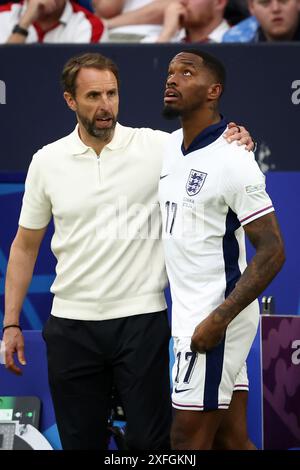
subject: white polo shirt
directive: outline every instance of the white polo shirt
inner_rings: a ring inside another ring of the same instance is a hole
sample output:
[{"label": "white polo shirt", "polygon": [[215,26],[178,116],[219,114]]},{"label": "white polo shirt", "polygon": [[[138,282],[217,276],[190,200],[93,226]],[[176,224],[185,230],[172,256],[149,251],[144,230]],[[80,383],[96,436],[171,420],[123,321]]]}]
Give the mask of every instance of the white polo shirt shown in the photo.
[{"label": "white polo shirt", "polygon": [[[84,8],[73,2],[67,0],[64,10],[57,24],[45,33],[36,22],[28,28],[28,35],[26,39],[26,43],[34,43],[38,42],[45,43],[96,43],[105,39],[107,33],[103,23],[100,19]],[[0,43],[5,43],[11,34],[13,27],[17,24],[27,8],[26,2],[22,3],[10,3],[0,6]]]},{"label": "white polo shirt", "polygon": [[157,191],[164,147],[169,134],[149,129],[134,129],[117,124],[113,139],[102,151],[99,157],[80,140],[77,127],[70,135],[44,147],[35,154],[28,170],[19,225],[31,229],[38,229],[47,226],[53,214],[55,229],[51,244],[52,251],[57,259],[56,278],[51,288],[55,295],[51,314],[59,317],[86,320],[104,320],[163,310],[166,306],[163,291],[166,284],[166,278],[160,234],[160,216]]}]

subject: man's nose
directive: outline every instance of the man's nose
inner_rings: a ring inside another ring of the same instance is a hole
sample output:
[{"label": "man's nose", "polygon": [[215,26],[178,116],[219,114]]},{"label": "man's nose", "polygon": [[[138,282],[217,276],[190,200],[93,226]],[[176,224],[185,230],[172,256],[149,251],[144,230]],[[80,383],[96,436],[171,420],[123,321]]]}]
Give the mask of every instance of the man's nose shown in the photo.
[{"label": "man's nose", "polygon": [[102,95],[99,101],[99,108],[103,109],[107,109],[111,106],[110,105],[109,99],[107,95]]},{"label": "man's nose", "polygon": [[278,0],[272,0],[271,5],[271,9],[272,11],[276,11],[279,10],[281,6],[281,2]]},{"label": "man's nose", "polygon": [[177,77],[177,76],[175,73],[173,74],[169,77],[168,78],[166,82],[166,85],[169,86],[176,86],[178,82]]}]

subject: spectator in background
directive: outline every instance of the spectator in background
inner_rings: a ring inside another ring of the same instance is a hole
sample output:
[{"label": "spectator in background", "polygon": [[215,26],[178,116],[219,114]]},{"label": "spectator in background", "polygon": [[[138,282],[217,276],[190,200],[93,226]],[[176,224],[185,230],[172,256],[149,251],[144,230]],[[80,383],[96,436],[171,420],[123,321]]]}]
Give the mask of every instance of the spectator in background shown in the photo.
[{"label": "spectator in background", "polygon": [[252,15],[254,15],[258,21],[259,25],[257,32],[252,42],[290,41],[300,41],[300,23],[299,18],[300,8],[300,4],[299,0],[249,0],[249,9]]},{"label": "spectator in background", "polygon": [[173,0],[93,0],[95,12],[98,16],[107,20],[106,23],[109,30],[109,42],[154,42],[161,32],[165,7]]},{"label": "spectator in background", "polygon": [[174,0],[166,8],[165,12],[163,29],[156,42],[222,42],[223,35],[228,31],[230,27],[228,23],[224,18],[224,14],[227,4],[227,0]]},{"label": "spectator in background", "polygon": [[105,38],[105,28],[101,19],[77,4],[68,0],[28,0],[27,2],[17,3],[8,3],[0,7],[0,43],[5,43],[24,44],[40,42],[45,43],[96,43]]},{"label": "spectator in background", "polygon": [[300,22],[299,18],[300,6],[299,0],[249,0],[249,9],[252,16],[233,27],[224,37],[222,42],[261,42],[284,41],[300,41]]}]

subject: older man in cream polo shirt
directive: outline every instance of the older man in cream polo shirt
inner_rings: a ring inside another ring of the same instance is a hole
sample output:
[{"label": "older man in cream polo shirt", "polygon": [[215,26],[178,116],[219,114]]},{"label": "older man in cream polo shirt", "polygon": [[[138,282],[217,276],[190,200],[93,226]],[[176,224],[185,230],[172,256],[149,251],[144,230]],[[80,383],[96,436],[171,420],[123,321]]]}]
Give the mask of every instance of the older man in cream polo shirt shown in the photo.
[{"label": "older man in cream polo shirt", "polygon": [[[51,246],[57,261],[55,280],[51,288],[54,298],[51,314],[43,330],[47,348],[50,387],[63,449],[105,449],[107,445],[107,424],[113,383],[119,392],[127,419],[126,441],[129,448],[155,450],[168,448],[171,418],[168,345],[169,341],[169,328],[163,291],[167,282],[160,238],[160,221],[157,190],[161,167],[162,153],[168,135],[160,131],[124,127],[117,123],[119,99],[119,78],[117,66],[108,58],[92,53],[70,59],[63,69],[64,96],[69,108],[77,114],[78,125],[70,135],[44,147],[35,154],[28,172],[18,231],[11,248],[6,281],[6,308],[4,322],[4,341],[6,345],[6,367],[17,374],[21,371],[14,361],[15,351],[21,364],[25,364],[23,337],[19,325],[20,310],[31,278],[39,248],[50,219],[54,218],[55,230]],[[245,140],[250,140],[244,132]]]}]

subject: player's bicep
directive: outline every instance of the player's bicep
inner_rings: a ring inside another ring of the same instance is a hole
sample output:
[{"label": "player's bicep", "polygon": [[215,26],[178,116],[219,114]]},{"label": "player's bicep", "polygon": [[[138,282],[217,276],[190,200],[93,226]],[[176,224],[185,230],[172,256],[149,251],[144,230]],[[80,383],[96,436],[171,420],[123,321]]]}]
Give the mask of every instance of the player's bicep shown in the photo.
[{"label": "player's bicep", "polygon": [[283,241],[278,222],[276,216],[274,212],[272,212],[256,219],[243,227],[247,236],[255,249],[265,248],[270,249],[273,247],[277,247],[283,250]]}]

